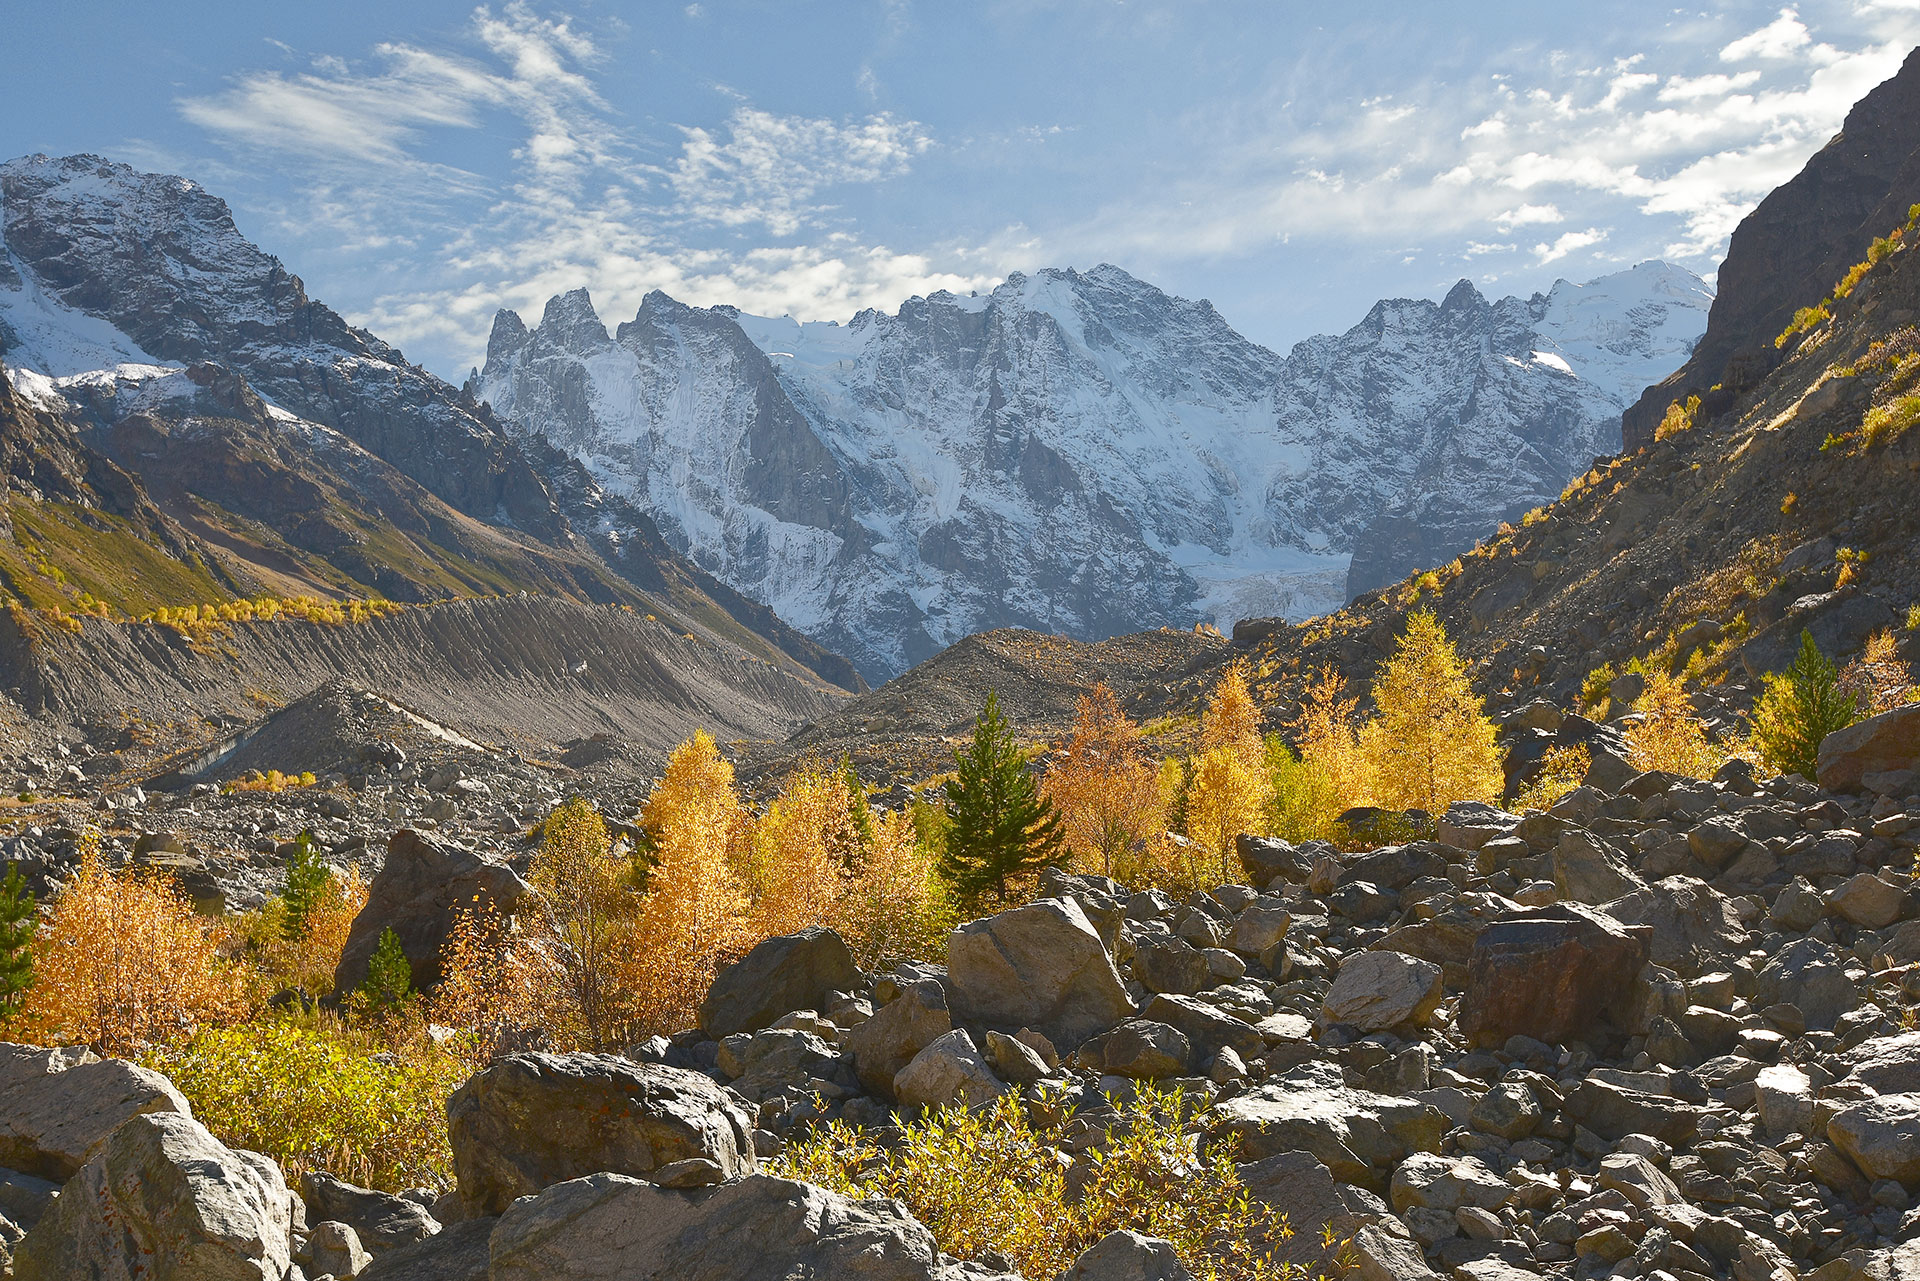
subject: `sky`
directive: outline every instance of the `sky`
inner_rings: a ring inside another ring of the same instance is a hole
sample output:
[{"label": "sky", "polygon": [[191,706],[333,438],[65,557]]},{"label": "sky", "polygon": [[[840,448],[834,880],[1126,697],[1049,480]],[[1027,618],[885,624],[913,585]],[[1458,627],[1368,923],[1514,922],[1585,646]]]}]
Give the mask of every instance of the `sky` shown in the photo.
[{"label": "sky", "polygon": [[986,290],[1014,271],[1114,263],[1172,293],[1209,300],[1244,334],[1273,348],[1354,325],[1378,297],[1438,297],[1463,276],[1491,294],[1536,292],[1661,257],[1711,278],[1737,220],[1828,140],[1854,102],[1920,45],[1920,0],[1838,0],[1677,8],[1662,4],[1382,3],[1350,12],[1289,0],[1054,0],[609,3],[330,0],[324,4],[0,0],[12,55],[0,84],[0,155],[89,152],[190,178],[227,199],[242,230],[306,280],[310,293],[454,380],[482,359],[494,311],[509,306],[535,322],[547,297],[584,284],[609,325],[631,317],[646,292],[805,320],[839,320],[937,289]]}]

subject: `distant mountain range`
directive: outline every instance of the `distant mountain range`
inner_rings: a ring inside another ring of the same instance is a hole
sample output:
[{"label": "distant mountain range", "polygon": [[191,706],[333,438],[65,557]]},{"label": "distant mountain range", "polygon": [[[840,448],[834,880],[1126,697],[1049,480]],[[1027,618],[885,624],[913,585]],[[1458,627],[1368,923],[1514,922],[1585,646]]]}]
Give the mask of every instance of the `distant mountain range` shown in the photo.
[{"label": "distant mountain range", "polygon": [[1546,294],[1490,302],[1464,279],[1441,301],[1383,300],[1347,334],[1306,339],[1283,357],[1241,336],[1208,303],[1175,298],[1111,265],[1013,276],[988,295],[912,298],[893,315],[864,310],[845,325],[753,317],[730,307],[693,308],[656,292],[610,334],[583,289],[552,298],[536,328],[506,310],[496,317],[485,362],[465,387],[524,439],[580,460],[595,484],[643,509],[693,562],[856,664],[870,681],[887,678],[974,631],[1018,625],[1090,639],[1151,627],[1262,616],[1306,617],[1463,550],[1500,524],[1557,495],[1570,477],[1620,446],[1620,410],[1686,359],[1705,326],[1712,289],[1679,267],[1650,262],[1579,286],[1561,280]]},{"label": "distant mountain range", "polygon": [[636,504],[603,488],[570,455],[502,425],[484,408],[308,295],[300,279],[240,234],[225,203],[185,178],[144,173],[100,158],[31,156],[0,165],[0,359],[17,394],[0,406],[0,436],[8,437],[7,521],[37,520],[35,534],[0,548],[0,572],[12,594],[35,605],[72,604],[83,593],[130,612],[250,595],[382,596],[404,602],[524,592],[647,609],[750,655],[849,687],[859,684],[852,667],[683,559]]}]

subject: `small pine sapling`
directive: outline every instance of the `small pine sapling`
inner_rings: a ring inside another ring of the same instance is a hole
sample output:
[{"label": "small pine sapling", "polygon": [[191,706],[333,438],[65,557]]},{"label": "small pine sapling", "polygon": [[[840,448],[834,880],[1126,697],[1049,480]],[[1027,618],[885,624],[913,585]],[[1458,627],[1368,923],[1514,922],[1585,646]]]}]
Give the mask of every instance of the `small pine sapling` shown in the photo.
[{"label": "small pine sapling", "polygon": [[35,895],[26,887],[17,864],[9,864],[4,878],[0,878],[0,1018],[10,1018],[19,1011],[33,982],[34,971],[31,947],[37,933],[38,917]]},{"label": "small pine sapling", "polygon": [[375,1010],[386,1010],[399,1006],[408,999],[412,988],[412,968],[395,931],[390,926],[382,932],[375,951],[369,962],[367,977],[360,990]]}]

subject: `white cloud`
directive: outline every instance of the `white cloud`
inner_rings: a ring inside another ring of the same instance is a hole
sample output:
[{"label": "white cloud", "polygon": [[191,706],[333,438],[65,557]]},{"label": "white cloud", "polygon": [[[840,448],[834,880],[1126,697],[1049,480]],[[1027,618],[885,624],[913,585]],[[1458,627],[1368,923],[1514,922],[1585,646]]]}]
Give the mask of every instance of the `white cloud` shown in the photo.
[{"label": "white cloud", "polygon": [[1551,204],[1539,205],[1526,204],[1503,212],[1495,216],[1492,221],[1503,232],[1518,226],[1564,222],[1565,217],[1557,207]]},{"label": "white cloud", "polygon": [[1794,8],[1783,8],[1774,22],[1726,45],[1720,52],[1721,61],[1735,62],[1757,59],[1782,59],[1792,57],[1795,53],[1811,43],[1810,33]]},{"label": "white cloud", "polygon": [[[568,19],[542,17],[518,1],[474,11],[463,54],[392,43],[375,46],[368,68],[329,63],[299,75],[266,72],[243,76],[219,94],[181,101],[182,114],[238,150],[298,155],[314,175],[304,207],[278,211],[286,223],[330,229],[336,247],[384,248],[404,233],[431,266],[375,301],[358,320],[400,344],[424,343],[474,359],[496,307],[536,313],[547,296],[586,283],[608,316],[631,315],[648,289],[662,289],[695,304],[727,303],[810,319],[841,317],[864,306],[892,306],[911,293],[978,288],[999,278],[979,268],[964,246],[948,246],[935,257],[871,244],[841,228],[829,199],[834,188],[880,182],[905,173],[935,142],[923,125],[882,113],[847,121],[776,114],[739,101],[722,128],[679,127],[677,151],[663,164],[640,159],[644,140],[610,111],[593,83],[605,57],[592,35]],[[427,160],[431,130],[492,128],[502,120],[515,132],[511,190],[483,193],[478,177]],[[446,204],[448,196],[486,200],[479,218],[457,216]],[[804,229],[816,235],[812,245],[779,244]]]},{"label": "white cloud", "polygon": [[1564,233],[1550,244],[1542,243],[1535,245],[1533,251],[1537,265],[1546,265],[1564,258],[1573,253],[1599,243],[1607,238],[1607,232],[1596,228]]},{"label": "white cloud", "polygon": [[884,113],[856,122],[784,116],[741,105],[732,113],[724,141],[703,128],[687,127],[681,154],[668,177],[689,215],[732,226],[763,222],[775,235],[791,235],[817,211],[808,206],[822,188],[839,184],[875,182],[907,172],[913,159],[932,146],[932,139],[916,121],[899,121]]}]

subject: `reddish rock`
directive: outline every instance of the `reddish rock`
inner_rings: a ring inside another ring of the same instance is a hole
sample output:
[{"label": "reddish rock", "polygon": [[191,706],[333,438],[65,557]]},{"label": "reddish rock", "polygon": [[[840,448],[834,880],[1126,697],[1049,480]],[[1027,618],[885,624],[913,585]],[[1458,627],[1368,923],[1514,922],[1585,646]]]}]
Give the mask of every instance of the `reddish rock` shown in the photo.
[{"label": "reddish rock", "polygon": [[1476,941],[1469,961],[1467,985],[1459,1007],[1460,1030],[1476,1045],[1498,1046],[1514,1035],[1526,1035],[1551,1044],[1587,1038],[1603,1023],[1614,1020],[1629,1006],[1650,955],[1650,929],[1624,926],[1604,913],[1573,904],[1558,904],[1506,918],[1487,928]]}]

